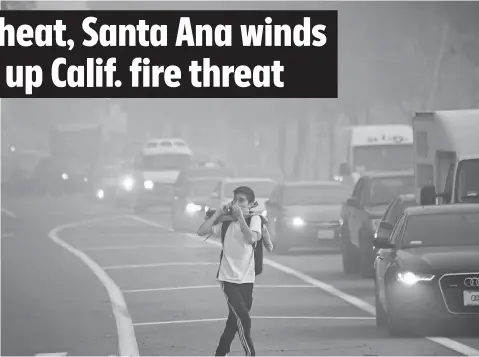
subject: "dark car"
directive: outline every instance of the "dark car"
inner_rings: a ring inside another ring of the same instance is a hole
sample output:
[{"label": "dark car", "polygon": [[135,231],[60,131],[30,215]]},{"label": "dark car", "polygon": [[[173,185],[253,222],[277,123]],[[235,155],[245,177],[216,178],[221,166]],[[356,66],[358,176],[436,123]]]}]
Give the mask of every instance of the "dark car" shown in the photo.
[{"label": "dark car", "polygon": [[58,160],[51,158],[44,158],[38,165],[35,170],[34,175],[35,181],[42,193],[48,193],[52,195],[73,194],[75,193],[86,192],[90,186],[89,179],[89,167],[86,165],[75,164],[64,160]]},{"label": "dark car", "polygon": [[341,203],[348,198],[348,193],[341,184],[335,181],[320,181],[316,182],[292,182],[279,184],[265,203],[267,217],[269,221],[269,229],[275,247],[274,251],[278,253],[285,252],[294,247],[324,247],[335,248],[339,247],[337,227],[339,219]]},{"label": "dark car", "polygon": [[214,177],[200,177],[198,178],[191,178],[187,180],[182,180],[181,185],[175,187],[175,195],[172,203],[171,212],[172,228],[176,231],[187,231],[196,232],[196,231],[203,221],[205,213],[208,209],[207,205],[210,199],[211,193],[218,182],[222,178]]},{"label": "dark car", "polygon": [[347,275],[359,271],[363,278],[372,278],[373,274],[374,253],[373,246],[373,237],[381,219],[390,203],[400,194],[413,194],[415,188],[414,175],[413,171],[397,171],[393,172],[373,173],[364,173],[355,186],[352,195],[341,208],[341,245],[343,270]]},{"label": "dark car", "polygon": [[399,195],[396,199],[391,202],[383,216],[380,221],[375,233],[374,234],[374,238],[388,238],[391,233],[393,228],[397,221],[404,212],[406,208],[411,207],[417,206],[417,202],[416,198],[414,194],[409,194],[405,195]]},{"label": "dark car", "polygon": [[120,164],[104,166],[96,170],[92,177],[92,189],[95,199],[113,204],[114,205],[124,207],[133,208],[138,195],[138,191],[142,189],[143,182],[136,174],[131,163],[122,163]]},{"label": "dark car", "polygon": [[456,204],[454,205],[426,206],[408,208],[398,221],[389,239],[375,239],[375,245],[379,250],[375,263],[376,320],[379,327],[387,326],[391,335],[405,335],[415,327],[427,323],[434,327],[446,326],[454,321],[473,326],[478,332],[479,319],[479,205]]}]

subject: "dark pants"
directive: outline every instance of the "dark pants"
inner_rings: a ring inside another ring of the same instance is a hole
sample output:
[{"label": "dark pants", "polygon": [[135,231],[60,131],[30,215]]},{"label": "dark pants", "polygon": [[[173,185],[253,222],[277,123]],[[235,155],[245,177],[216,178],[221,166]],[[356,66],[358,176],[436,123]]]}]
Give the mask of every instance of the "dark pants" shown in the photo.
[{"label": "dark pants", "polygon": [[228,303],[229,313],[225,328],[216,351],[215,356],[225,356],[229,351],[237,331],[240,338],[240,341],[244,349],[247,356],[255,356],[255,352],[253,342],[251,338],[251,319],[249,315],[252,306],[253,298],[253,283],[238,284],[223,282],[222,285],[223,290]]}]

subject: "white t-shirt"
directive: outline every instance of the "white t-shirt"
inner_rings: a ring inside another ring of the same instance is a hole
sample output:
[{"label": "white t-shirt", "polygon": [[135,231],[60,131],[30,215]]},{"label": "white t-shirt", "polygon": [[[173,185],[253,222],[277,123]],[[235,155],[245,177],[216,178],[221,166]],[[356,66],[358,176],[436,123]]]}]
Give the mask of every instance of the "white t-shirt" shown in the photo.
[{"label": "white t-shirt", "polygon": [[[241,231],[240,223],[236,221],[232,221],[227,229],[223,246],[223,256],[220,263],[219,272],[217,280],[220,281],[240,284],[245,283],[255,283],[255,269],[253,245],[248,242]],[[249,228],[254,232],[261,233],[261,218],[258,216],[252,216]],[[221,231],[222,223],[212,226],[212,231],[215,236],[221,239]]]}]

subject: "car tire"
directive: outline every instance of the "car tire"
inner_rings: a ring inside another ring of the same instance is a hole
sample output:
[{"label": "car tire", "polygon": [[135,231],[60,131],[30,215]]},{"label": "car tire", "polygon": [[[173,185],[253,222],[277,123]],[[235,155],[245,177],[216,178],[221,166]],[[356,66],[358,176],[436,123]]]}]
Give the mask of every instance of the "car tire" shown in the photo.
[{"label": "car tire", "polygon": [[342,260],[343,272],[348,275],[353,274],[357,267],[357,255],[352,244],[349,239],[349,234],[346,229],[342,228],[341,239],[341,248]]},{"label": "car tire", "polygon": [[379,296],[377,289],[377,287],[375,287],[375,306],[376,322],[376,326],[379,330],[380,329],[387,327],[387,318],[385,310],[380,301]]},{"label": "car tire", "polygon": [[386,316],[388,332],[390,336],[395,337],[403,337],[411,335],[410,330],[410,325],[407,319],[397,306],[392,295],[386,287],[386,301],[387,309]]}]

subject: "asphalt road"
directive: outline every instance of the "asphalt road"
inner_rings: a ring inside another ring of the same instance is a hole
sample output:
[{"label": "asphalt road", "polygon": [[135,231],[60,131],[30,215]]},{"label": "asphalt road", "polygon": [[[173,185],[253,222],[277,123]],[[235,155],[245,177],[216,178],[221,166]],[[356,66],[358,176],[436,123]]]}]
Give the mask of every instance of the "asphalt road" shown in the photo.
[{"label": "asphalt road", "polygon": [[[56,199],[48,202],[6,202],[17,217],[14,238],[2,240],[2,355],[33,355],[43,353],[66,353],[70,355],[116,355],[120,353],[137,355],[212,355],[224,327],[227,309],[224,297],[215,278],[220,251],[218,246],[191,235],[171,232],[168,215],[160,212],[139,217],[132,216],[127,212],[107,210],[79,199],[75,202]],[[319,254],[313,251],[297,251],[283,256],[267,255],[263,274],[257,278],[252,312],[253,336],[257,355],[479,355],[479,339],[460,337],[432,341],[424,338],[397,339],[377,330],[371,311],[374,302],[372,281],[345,277],[340,271],[340,257],[336,254]],[[232,355],[245,355],[237,339],[233,342]],[[71,222],[77,222],[69,226],[60,226]]]}]

